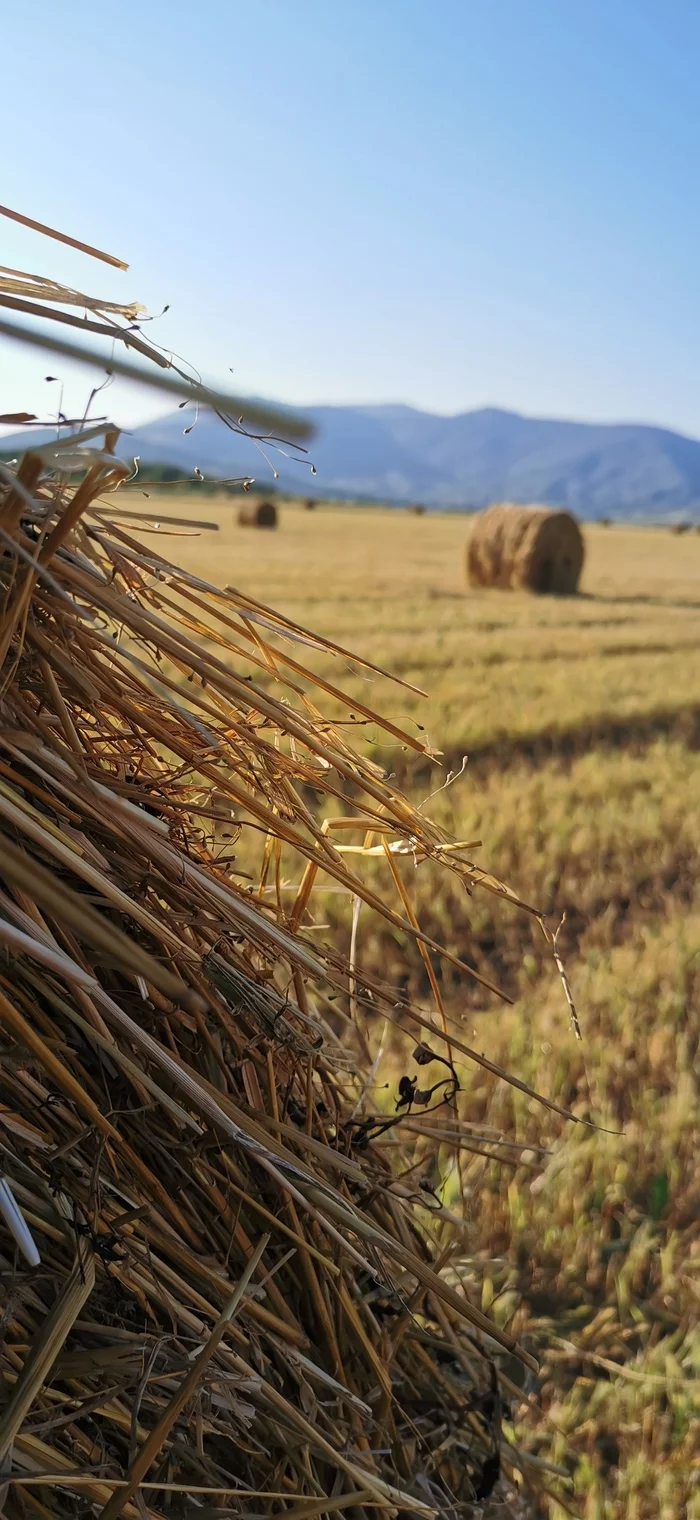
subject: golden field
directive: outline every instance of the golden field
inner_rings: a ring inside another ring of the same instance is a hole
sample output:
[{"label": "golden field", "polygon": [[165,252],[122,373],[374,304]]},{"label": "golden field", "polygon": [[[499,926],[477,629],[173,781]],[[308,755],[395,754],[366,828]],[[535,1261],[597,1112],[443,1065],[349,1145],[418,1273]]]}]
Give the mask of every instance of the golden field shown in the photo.
[{"label": "golden field", "polygon": [[[697,1174],[700,953],[700,535],[618,526],[586,528],[587,559],[580,596],[560,600],[465,588],[465,518],[360,508],[282,506],[277,532],[240,528],[232,500],[157,492],[148,503],[134,490],[127,501],[133,509],[219,520],[220,532],[163,537],[162,552],[215,584],[231,584],[426,690],[426,698],[323,654],[317,667],[360,702],[408,727],[419,724],[443,759],[433,764],[396,744],[356,714],[357,737],[417,800],[429,797],[469,756],[461,777],[425,806],[459,840],[482,841],[473,858],[562,926],[558,942],[572,987],[584,1039],[576,1042],[557,969],[535,920],[486,893],[468,898],[457,878],[426,865],[401,867],[420,926],[506,991],[514,1002],[505,1004],[445,963],[434,967],[452,1026],[465,1044],[575,1114],[581,1123],[565,1119],[459,1056],[459,1114],[474,1130],[509,1142],[484,1153],[413,1144],[410,1173],[451,1216],[433,1225],[441,1239],[461,1234],[460,1271],[467,1292],[536,1350],[542,1366],[538,1386],[514,1392],[505,1431],[546,1490],[543,1514],[666,1520],[700,1515],[699,1431],[700,1185]],[[430,984],[413,943],[363,908],[357,935],[358,964],[379,973],[429,1010]],[[415,1038],[368,1025],[377,1108],[392,1112],[398,1074],[409,1069]],[[349,944],[353,903],[343,892],[320,890],[313,900],[317,934]],[[356,868],[379,875],[389,892],[387,865],[372,858]]]}]

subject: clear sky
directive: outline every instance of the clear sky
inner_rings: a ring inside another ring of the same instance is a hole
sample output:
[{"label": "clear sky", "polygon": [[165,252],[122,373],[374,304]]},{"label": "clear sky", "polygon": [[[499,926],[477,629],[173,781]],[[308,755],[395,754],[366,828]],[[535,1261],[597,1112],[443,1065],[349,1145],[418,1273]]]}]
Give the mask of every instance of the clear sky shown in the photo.
[{"label": "clear sky", "polygon": [[[25,0],[3,16],[3,155],[1,201],[128,259],[129,274],[118,273],[0,220],[0,263],[53,275],[111,299],[140,298],[155,313],[168,301],[171,309],[157,325],[158,339],[194,360],[209,379],[287,402],[400,401],[447,413],[491,403],[539,415],[659,422],[700,436],[699,147],[700,6],[690,0],[357,0],[122,0],[118,5]],[[0,341],[0,408],[46,408],[49,362]],[[168,409],[145,393],[115,392],[109,404],[129,420]],[[83,378],[67,394],[75,406],[86,391]]]}]

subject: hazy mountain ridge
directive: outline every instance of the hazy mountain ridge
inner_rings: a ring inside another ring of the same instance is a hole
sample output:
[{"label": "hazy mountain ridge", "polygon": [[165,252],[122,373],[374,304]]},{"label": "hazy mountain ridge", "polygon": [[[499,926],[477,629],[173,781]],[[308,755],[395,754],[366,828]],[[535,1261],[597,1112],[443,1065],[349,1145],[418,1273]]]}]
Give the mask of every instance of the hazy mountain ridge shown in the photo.
[{"label": "hazy mountain ridge", "polygon": [[[531,418],[491,407],[451,416],[426,413],[405,405],[389,405],[317,406],[303,409],[318,431],[308,450],[317,472],[273,449],[264,450],[280,475],[280,485],[307,494],[345,495],[399,502],[414,500],[442,508],[480,507],[494,500],[537,501],[567,506],[583,516],[700,516],[700,441],[661,428],[631,424],[598,424]],[[262,487],[274,483],[270,467],[254,444],[240,439],[210,414],[202,414],[190,434],[183,433],[192,415],[179,411],[121,436],[121,452],[140,456],[143,463],[176,465],[191,473],[196,465],[206,475],[253,475]],[[1,452],[27,446],[29,434],[0,440]]]}]

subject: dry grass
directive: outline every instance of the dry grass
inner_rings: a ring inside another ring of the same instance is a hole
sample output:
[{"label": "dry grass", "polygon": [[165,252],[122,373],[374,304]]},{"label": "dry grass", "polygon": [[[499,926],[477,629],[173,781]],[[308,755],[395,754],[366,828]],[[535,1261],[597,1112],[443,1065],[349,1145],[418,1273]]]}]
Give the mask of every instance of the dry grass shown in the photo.
[{"label": "dry grass", "polygon": [[[700,662],[695,658],[700,642],[700,537],[677,542],[670,534],[655,530],[589,529],[581,596],[564,600],[464,590],[465,522],[445,516],[413,519],[404,513],[320,508],[314,515],[283,508],[279,535],[262,541],[239,532],[231,503],[198,502],[196,496],[176,497],[180,511],[219,519],[220,530],[215,537],[169,540],[170,549],[197,573],[262,591],[270,604],[348,644],[429,691],[429,700],[400,696],[401,713],[416,718],[450,757],[466,742],[472,753],[482,744],[579,727],[589,719],[637,717],[666,709],[682,710],[700,699]],[[345,689],[376,698],[378,690],[350,676],[342,678]],[[153,511],[166,510],[165,493],[160,493]]]},{"label": "dry grass", "polygon": [[[612,1134],[567,1124],[461,1059],[460,1114],[475,1130],[528,1143],[504,1165],[445,1146],[437,1160],[427,1139],[405,1156],[453,1212],[465,1204],[473,1278],[501,1324],[532,1339],[545,1359],[541,1383],[511,1407],[517,1438],[531,1453],[571,1474],[585,1520],[671,1520],[700,1513],[697,1488],[698,1302],[698,1186],[694,1171],[698,1129],[698,973],[700,954],[698,742],[700,735],[700,539],[647,530],[589,529],[581,596],[546,602],[512,593],[466,591],[461,577],[466,526],[460,519],[322,508],[314,514],[283,508],[279,534],[263,540],[235,528],[231,503],[214,510],[210,499],[200,511],[223,524],[216,538],[177,539],[177,557],[197,573],[233,583],[429,689],[429,702],[398,692],[388,706],[396,720],[420,722],[454,769],[469,752],[467,773],[426,810],[460,839],[483,838],[488,865],[556,921],[568,912],[560,941],[582,1021],[583,1045],[574,1040],[558,980],[536,925],[422,866],[406,875],[421,925],[518,995],[517,1005],[506,1013],[486,994],[436,966],[439,988],[462,1039],[584,1117],[595,1116]],[[410,937],[362,912],[357,940],[360,968],[398,980],[429,1009],[432,988]],[[445,778],[437,768],[387,743],[369,726],[376,750],[420,800]],[[314,913],[345,951],[351,934],[351,901],[338,891],[318,894]],[[376,1109],[388,1104],[405,1051],[392,1033],[374,1075]],[[383,684],[349,674],[343,684],[359,700],[388,707]],[[364,866],[367,880],[387,886],[387,866],[374,858]],[[177,504],[191,516],[199,510],[193,496]],[[367,1030],[376,1053],[382,1021]],[[550,1500],[551,1516],[569,1513]]]}]

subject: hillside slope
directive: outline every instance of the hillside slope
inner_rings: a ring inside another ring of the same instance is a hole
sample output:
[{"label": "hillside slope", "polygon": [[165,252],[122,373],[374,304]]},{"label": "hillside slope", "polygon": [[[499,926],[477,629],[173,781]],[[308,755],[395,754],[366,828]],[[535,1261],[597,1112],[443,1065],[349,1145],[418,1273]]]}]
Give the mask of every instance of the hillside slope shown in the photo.
[{"label": "hillside slope", "polygon": [[[661,428],[630,424],[597,424],[530,418],[491,407],[446,417],[401,405],[319,406],[305,409],[318,430],[309,451],[317,472],[313,476],[306,463],[268,449],[283,486],[305,492],[403,502],[418,500],[429,506],[447,508],[480,507],[493,500],[536,501],[567,506],[582,516],[651,517],[700,515],[700,442]],[[184,434],[193,417],[179,411],[125,434],[124,445],[145,463],[176,465],[190,472],[197,466],[207,475],[253,475],[262,483],[273,480],[270,466],[252,443],[242,441],[211,415],[202,414],[189,434]],[[16,436],[3,440],[3,452],[24,442]]]}]

